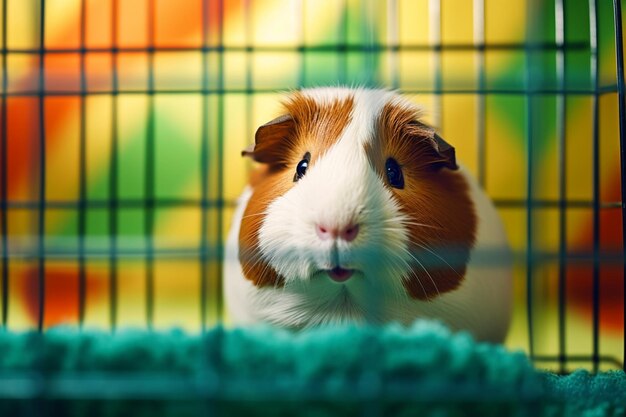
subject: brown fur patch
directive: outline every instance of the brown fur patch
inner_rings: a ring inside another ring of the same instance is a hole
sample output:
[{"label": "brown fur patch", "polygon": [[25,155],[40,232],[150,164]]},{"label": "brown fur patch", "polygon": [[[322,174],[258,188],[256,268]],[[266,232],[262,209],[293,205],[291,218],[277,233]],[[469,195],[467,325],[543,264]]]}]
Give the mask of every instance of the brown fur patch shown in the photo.
[{"label": "brown fur patch", "polygon": [[428,300],[458,287],[464,278],[471,248],[474,244],[477,222],[474,206],[470,198],[468,185],[461,173],[441,167],[442,157],[433,146],[434,130],[416,121],[419,114],[412,109],[388,103],[382,110],[379,122],[380,140],[367,149],[370,162],[386,181],[385,162],[391,156],[402,166],[405,183],[404,189],[391,189],[404,214],[408,216],[411,224],[407,225],[410,242],[409,249],[416,259],[403,285],[412,298]]},{"label": "brown fur patch", "polygon": [[306,152],[311,154],[310,167],[314,165],[316,160],[335,144],[345,127],[350,123],[353,101],[353,97],[322,104],[298,92],[292,95],[284,105],[293,122],[288,130],[289,123],[282,123],[281,128],[261,129],[257,132],[255,151],[245,154],[254,157],[258,147],[262,154],[256,160],[265,163],[252,174],[250,181],[253,193],[245,210],[241,224],[239,239],[239,258],[244,276],[256,286],[280,286],[284,284],[283,280],[271,266],[261,258],[259,247],[259,230],[265,217],[264,213],[269,205],[280,196],[286,193],[294,184],[293,180],[296,167]]},{"label": "brown fur patch", "polygon": [[239,237],[239,259],[244,276],[258,286],[272,285],[279,286],[283,284],[283,280],[269,264],[261,258],[260,254],[258,234],[268,206],[274,199],[283,194],[290,188],[283,175],[268,166],[257,169],[252,181],[253,193],[243,214]]},{"label": "brown fur patch", "polygon": [[293,118],[295,122],[295,142],[289,157],[292,165],[289,169],[295,172],[295,167],[305,153],[310,151],[311,155],[310,167],[314,165],[316,160],[323,156],[326,151],[336,143],[340,135],[350,122],[353,105],[353,96],[344,99],[322,104],[299,92],[295,92],[284,105],[287,111]]}]

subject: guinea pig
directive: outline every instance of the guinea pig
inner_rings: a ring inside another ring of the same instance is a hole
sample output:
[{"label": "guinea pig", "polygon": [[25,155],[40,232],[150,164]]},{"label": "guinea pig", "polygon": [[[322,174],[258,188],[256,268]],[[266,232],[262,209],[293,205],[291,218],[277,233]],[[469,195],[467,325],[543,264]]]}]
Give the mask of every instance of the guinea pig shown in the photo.
[{"label": "guinea pig", "polygon": [[[290,93],[283,104],[284,113],[256,130],[254,145],[241,153],[260,164],[239,200],[226,244],[224,271],[224,294],[230,319],[234,324],[267,323],[297,329],[326,324],[398,322],[408,324],[419,318],[437,319],[455,330],[467,330],[480,340],[500,342],[506,337],[512,306],[512,268],[504,227],[492,203],[464,167],[457,165],[455,149],[420,119],[420,109],[394,91],[358,88],[312,88]],[[496,262],[485,255],[496,253]]]}]

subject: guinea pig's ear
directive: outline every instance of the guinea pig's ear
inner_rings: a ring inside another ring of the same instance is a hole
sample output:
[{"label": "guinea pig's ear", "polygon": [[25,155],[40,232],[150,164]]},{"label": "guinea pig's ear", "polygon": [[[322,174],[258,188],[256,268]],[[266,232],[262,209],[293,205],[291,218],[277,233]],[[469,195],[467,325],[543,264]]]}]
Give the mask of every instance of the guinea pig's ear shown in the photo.
[{"label": "guinea pig's ear", "polygon": [[256,132],[255,137],[255,144],[242,151],[242,156],[247,156],[258,162],[263,163],[274,164],[281,163],[284,159],[290,144],[290,138],[296,125],[290,114],[279,116],[279,117],[259,127]]},{"label": "guinea pig's ear", "polygon": [[459,168],[456,162],[455,148],[448,143],[435,132],[434,129],[419,122],[411,122],[409,125],[413,135],[427,141],[428,144],[436,154],[435,160],[431,165],[437,169],[444,168],[444,167],[452,170],[456,170]]},{"label": "guinea pig's ear", "polygon": [[448,168],[452,170],[456,170],[460,167],[456,164],[455,148],[445,141],[445,140],[435,133],[433,139],[435,143],[435,147],[438,154],[443,160],[440,166]]}]

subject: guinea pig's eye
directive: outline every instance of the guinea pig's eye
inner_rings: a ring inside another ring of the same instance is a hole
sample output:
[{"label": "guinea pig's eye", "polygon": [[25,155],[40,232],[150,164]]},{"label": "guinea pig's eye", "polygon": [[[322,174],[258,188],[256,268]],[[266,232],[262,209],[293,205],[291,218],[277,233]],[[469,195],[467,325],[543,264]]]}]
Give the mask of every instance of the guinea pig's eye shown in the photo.
[{"label": "guinea pig's eye", "polygon": [[303,158],[298,164],[296,168],[296,172],[294,176],[294,180],[292,181],[296,182],[304,176],[308,167],[310,159],[310,154],[308,151],[303,157]]},{"label": "guinea pig's eye", "polygon": [[401,168],[396,160],[392,158],[387,159],[385,166],[387,178],[391,186],[395,188],[402,189],[404,188],[404,180]]}]

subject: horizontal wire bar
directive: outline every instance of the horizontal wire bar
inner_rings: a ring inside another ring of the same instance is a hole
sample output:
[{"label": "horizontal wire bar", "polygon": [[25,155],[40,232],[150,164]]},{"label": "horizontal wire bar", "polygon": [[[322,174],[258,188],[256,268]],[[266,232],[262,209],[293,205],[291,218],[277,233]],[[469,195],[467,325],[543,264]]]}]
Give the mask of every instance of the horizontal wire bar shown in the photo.
[{"label": "horizontal wire bar", "polygon": [[[253,89],[239,88],[209,89],[157,89],[151,90],[141,89],[93,90],[81,91],[78,87],[74,90],[49,90],[42,92],[38,90],[9,91],[1,95],[8,97],[38,97],[43,95],[47,97],[68,96],[79,97],[85,95],[161,95],[196,94],[213,94],[217,95],[232,94],[274,94],[290,87],[283,86],[274,88],[257,88]],[[431,89],[399,88],[405,93],[411,94],[450,95],[455,94],[464,95],[468,94],[487,95],[519,95],[523,96],[544,95],[586,95],[591,96],[618,93],[617,85],[610,85],[596,89],[550,89],[552,88],[530,90],[509,88],[505,89],[498,88],[490,89],[448,89],[444,88],[440,90]]]},{"label": "horizontal wire bar", "polygon": [[613,356],[605,355],[600,355],[596,357],[592,355],[569,355],[536,355],[531,359],[536,362],[553,362],[564,361],[565,363],[572,362],[589,362],[591,365],[595,361],[602,363],[610,364],[615,366],[618,368],[623,368],[623,363],[619,359]]},{"label": "horizontal wire bar", "polygon": [[[170,198],[149,200],[137,198],[137,199],[101,200],[69,201],[62,201],[46,200],[45,207],[49,209],[61,209],[78,210],[82,208],[91,209],[107,209],[114,205],[117,209],[131,208],[144,208],[148,205],[158,208],[183,207],[213,208],[230,207],[235,207],[237,201],[233,200],[220,201],[218,200],[210,200],[204,201],[197,199],[168,199]],[[0,207],[5,207],[8,209],[36,209],[39,203],[36,201],[9,201],[5,203],[0,202]]]},{"label": "horizontal wire bar", "polygon": [[[219,245],[207,245],[205,254],[199,246],[159,247],[149,250],[136,242],[145,243],[145,239],[137,238],[125,239],[138,247],[123,247],[124,239],[118,239],[118,247],[113,255],[117,258],[133,258],[142,259],[149,254],[153,254],[158,257],[173,259],[197,259],[198,256],[203,255],[208,259],[221,260],[221,256],[217,259],[214,254]],[[571,251],[563,255],[556,251],[539,251],[533,251],[531,259],[533,264],[548,264],[560,260],[574,265],[591,263],[596,259],[607,265],[620,265],[625,261],[622,252],[617,250],[600,252],[596,257],[592,251]],[[76,261],[79,252],[77,248],[46,247],[42,255],[37,248],[31,250],[23,247],[27,239],[22,239],[21,245],[15,245],[14,250],[9,250],[8,259],[32,260],[38,259],[43,255],[47,259]],[[474,262],[483,265],[499,265],[510,262],[508,258],[503,256],[504,252],[500,249],[484,249],[473,252]],[[85,247],[83,254],[84,258],[99,259],[109,259],[112,254],[110,248],[93,248]],[[522,263],[526,258],[526,251],[515,251],[512,258]],[[105,246],[106,239],[98,237],[86,240]],[[76,244],[78,239],[70,239],[64,238],[63,241]],[[449,250],[450,259],[454,258],[455,252]],[[9,246],[13,246],[11,242],[19,239],[9,239]]]},{"label": "horizontal wire bar", "polygon": [[[85,259],[98,260],[108,260],[113,256],[117,259],[133,259],[144,260],[146,256],[150,253],[162,259],[191,259],[195,260],[201,253],[199,247],[161,248],[155,248],[151,250],[144,248],[127,248],[121,247],[123,240],[118,238],[118,247],[113,255],[109,249],[96,249],[86,247],[82,254]],[[78,255],[78,251],[74,249],[52,249],[48,248],[43,255],[48,260],[76,261]],[[28,260],[39,259],[39,254],[35,251],[23,251],[9,254],[8,259]],[[97,239],[98,243],[106,239]],[[133,243],[141,239],[132,239]],[[141,242],[146,242],[142,238]]]},{"label": "horizontal wire bar", "polygon": [[[546,200],[539,199],[528,200],[522,199],[499,199],[492,199],[497,207],[508,208],[525,208],[529,205],[534,208],[560,208],[564,202],[565,208],[593,208],[593,201],[581,200],[560,200],[556,199],[552,200],[544,199]],[[613,209],[622,207],[622,203],[619,201],[613,201],[611,202],[604,202],[600,203],[600,208],[605,209]]]},{"label": "horizontal wire bar", "polygon": [[135,47],[96,47],[74,48],[0,48],[0,54],[69,54],[108,53],[138,53],[171,52],[274,52],[282,53],[299,52],[380,52],[393,51],[397,52],[426,51],[517,51],[524,52],[528,50],[553,51],[561,50],[572,51],[589,50],[589,44],[584,42],[554,43],[550,42],[526,44],[522,43],[460,43],[408,44],[364,44],[339,42],[330,44],[286,46],[280,45],[235,45],[213,46],[157,46]]},{"label": "horizontal wire bar", "polygon": [[[223,207],[232,208],[236,206],[237,201],[232,199],[223,200],[215,199],[206,200],[189,198],[156,198],[151,201],[141,198],[119,199],[114,200],[104,199],[78,201],[80,200],[46,200],[45,207],[49,209],[58,209],[79,210],[83,208],[90,209],[106,209],[114,205],[118,208],[143,208],[148,204],[158,208],[179,207],[219,208]],[[563,203],[566,208],[574,209],[581,208],[593,208],[593,201],[575,199],[562,201],[557,199],[535,199],[531,200],[521,199],[500,199],[493,199],[496,206],[503,208],[526,208],[528,204],[536,208],[560,208]],[[21,201],[10,200],[0,202],[0,208],[23,210],[37,209],[40,203],[36,200],[30,201]],[[622,203],[618,201],[600,202],[600,209],[616,209],[622,207]]]}]

